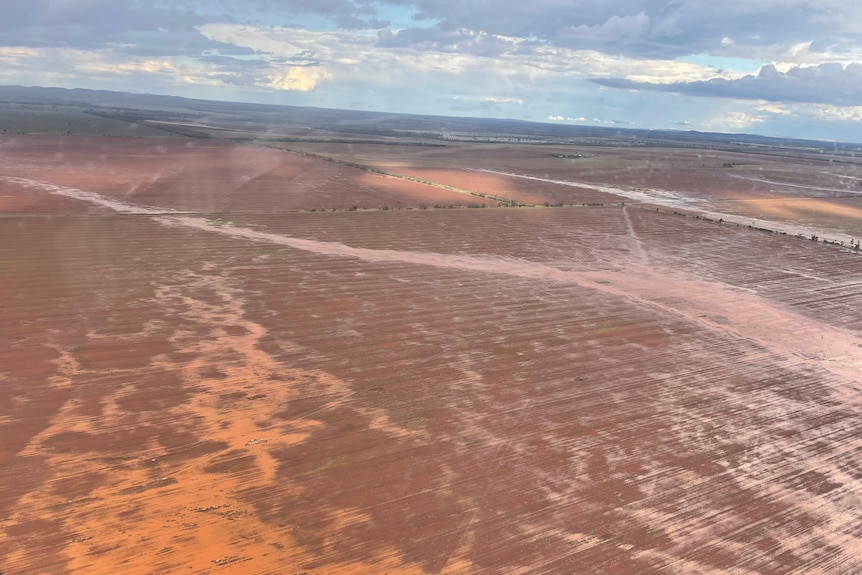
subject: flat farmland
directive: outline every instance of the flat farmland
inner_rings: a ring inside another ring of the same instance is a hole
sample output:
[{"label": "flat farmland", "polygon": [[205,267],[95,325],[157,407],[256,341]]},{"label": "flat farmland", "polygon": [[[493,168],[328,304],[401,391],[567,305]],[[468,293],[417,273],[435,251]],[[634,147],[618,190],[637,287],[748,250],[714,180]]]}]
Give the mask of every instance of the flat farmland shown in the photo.
[{"label": "flat farmland", "polygon": [[283,151],[213,140],[139,138],[135,139],[83,137],[19,136],[5,139],[2,144],[4,164],[13,167],[15,176],[88,191],[145,206],[183,211],[214,212],[327,209],[416,207],[421,203],[450,205],[492,203],[470,195],[393,178]]},{"label": "flat farmland", "polygon": [[[4,139],[0,164],[0,274],[0,571],[11,573],[507,573],[722,574],[854,573],[862,570],[862,254],[850,247],[754,229],[740,222],[695,216],[692,206],[716,209],[699,191],[665,185],[664,205],[610,192],[622,186],[593,174],[526,172],[526,157],[508,149],[508,160],[433,166],[417,158],[444,154],[408,149],[385,169],[431,182],[424,184],[291,153],[218,141],[43,138]],[[507,197],[535,198],[536,208],[417,209],[421,206],[475,201],[463,192],[490,193],[504,187]],[[474,169],[588,183],[598,206],[540,207],[566,185]],[[827,222],[825,212],[810,226],[854,227],[854,212],[833,212]],[[360,154],[336,159],[381,167]],[[448,151],[468,163],[471,146]],[[350,210],[365,203],[403,209]]]},{"label": "flat farmland", "polygon": [[592,146],[536,146],[489,144],[456,145],[428,149],[405,147],[395,153],[386,146],[343,144],[285,144],[288,148],[368,165],[398,173],[490,194],[498,194],[528,203],[573,204],[614,202],[621,199],[681,209],[690,208],[704,212],[715,212],[717,217],[739,216],[739,221],[761,225],[767,223],[800,224],[846,236],[862,235],[862,162],[854,157],[838,157],[806,151],[766,150],[750,153],[715,150],[657,147],[607,148]]},{"label": "flat farmland", "polygon": [[22,134],[82,135],[93,136],[156,137],[164,138],[172,137],[171,133],[144,124],[115,120],[86,113],[74,107],[18,105],[0,102],[0,131],[3,135]]}]

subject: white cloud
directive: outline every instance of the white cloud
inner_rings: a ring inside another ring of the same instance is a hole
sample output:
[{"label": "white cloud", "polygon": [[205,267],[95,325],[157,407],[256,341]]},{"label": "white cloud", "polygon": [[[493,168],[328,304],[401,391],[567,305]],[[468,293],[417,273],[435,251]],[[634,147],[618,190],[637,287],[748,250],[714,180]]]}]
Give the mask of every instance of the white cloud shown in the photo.
[{"label": "white cloud", "polygon": [[483,101],[496,104],[509,104],[524,105],[524,100],[521,98],[510,97],[490,96],[483,97]]},{"label": "white cloud", "polygon": [[[825,105],[819,105],[807,106],[809,113],[817,119],[833,122],[857,122],[862,121],[862,106],[842,106],[844,107]],[[862,134],[858,134],[856,138],[862,138]]]},{"label": "white cloud", "polygon": [[610,125],[618,125],[631,124],[631,122],[616,120],[605,120],[597,118],[588,119],[582,116],[576,117],[568,117],[560,115],[551,115],[547,117],[547,121],[556,122],[572,122],[583,123],[588,122],[593,124]]},{"label": "white cloud", "polygon": [[787,115],[792,113],[791,109],[786,105],[764,102],[757,106],[757,110],[763,112],[776,115]]},{"label": "white cloud", "polygon": [[312,91],[322,80],[324,80],[330,76],[327,71],[316,68],[298,67],[294,67],[281,71],[274,71],[265,76],[265,80],[259,83],[263,87],[267,87],[279,90],[294,90],[304,92]]},{"label": "white cloud", "polygon": [[169,59],[165,58],[152,59],[144,58],[116,60],[96,57],[92,59],[88,58],[79,59],[76,65],[76,71],[83,72],[94,75],[103,75],[118,74],[125,75],[137,73],[142,73],[156,75],[174,75],[178,73],[179,67]]},{"label": "white cloud", "polygon": [[[418,75],[458,76],[463,80],[478,72],[480,77],[506,79],[505,87],[576,78],[609,77],[629,77],[640,82],[673,82],[717,77],[716,71],[707,66],[669,60],[637,59],[587,50],[575,50],[544,45],[533,45],[524,39],[513,39],[509,48],[491,58],[477,54],[414,50],[378,46],[371,35],[343,32],[314,32],[300,29],[246,26],[223,24],[209,24],[201,27],[201,32],[213,40],[271,54],[275,57],[291,57],[308,51],[327,68],[334,80],[353,78],[358,74],[371,75],[388,85],[398,84],[397,74],[406,75],[406,81],[411,82]],[[727,74],[718,77],[737,77]]]},{"label": "white cloud", "polygon": [[7,47],[0,47],[0,62],[11,64],[19,64],[26,59],[37,57],[39,52],[35,49],[31,48],[12,46]]},{"label": "white cloud", "polygon": [[704,129],[720,131],[739,131],[747,129],[757,124],[763,123],[766,118],[761,115],[748,113],[741,111],[722,111],[704,120],[700,123]]}]

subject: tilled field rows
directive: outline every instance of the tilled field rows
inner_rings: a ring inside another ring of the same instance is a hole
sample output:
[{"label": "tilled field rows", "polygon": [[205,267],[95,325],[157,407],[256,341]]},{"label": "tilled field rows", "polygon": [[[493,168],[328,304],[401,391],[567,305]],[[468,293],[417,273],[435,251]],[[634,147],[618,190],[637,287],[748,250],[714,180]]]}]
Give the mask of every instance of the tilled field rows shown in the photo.
[{"label": "tilled field rows", "polygon": [[[361,248],[522,259],[573,272],[615,271],[637,273],[658,273],[713,281],[775,302],[830,324],[856,330],[862,329],[862,252],[784,235],[753,230],[746,227],[672,215],[649,208],[628,206],[624,208],[574,208],[543,210],[494,210],[476,214],[469,211],[447,212],[371,213],[355,214],[355,219],[345,220],[343,214],[225,215],[234,225],[306,239],[338,243]],[[549,275],[551,283],[559,279]]]},{"label": "tilled field rows", "polygon": [[[762,252],[745,244],[752,232],[643,211],[611,208],[562,210],[240,215],[227,224],[200,229],[138,216],[4,219],[0,223],[0,260],[14,281],[3,283],[2,424],[8,447],[3,462],[0,554],[10,572],[171,572],[236,564],[243,572],[522,572],[719,573],[733,567],[759,573],[854,572],[862,567],[858,513],[862,470],[859,390],[828,358],[806,357],[807,344],[770,339],[770,322],[782,320],[781,296],[801,314],[803,333],[831,341],[845,332],[828,325],[842,309],[817,306],[817,285],[841,286],[850,302],[857,281],[836,279],[838,262],[856,262],[854,255],[781,237],[779,269],[805,269],[816,281],[796,273],[800,292],[778,295]],[[387,261],[374,261],[371,252],[339,256],[231,234],[243,228],[394,253]],[[743,305],[738,318],[710,312],[706,288],[715,292],[715,305]],[[681,226],[707,231],[696,241]],[[736,248],[737,268],[725,257]]]}]

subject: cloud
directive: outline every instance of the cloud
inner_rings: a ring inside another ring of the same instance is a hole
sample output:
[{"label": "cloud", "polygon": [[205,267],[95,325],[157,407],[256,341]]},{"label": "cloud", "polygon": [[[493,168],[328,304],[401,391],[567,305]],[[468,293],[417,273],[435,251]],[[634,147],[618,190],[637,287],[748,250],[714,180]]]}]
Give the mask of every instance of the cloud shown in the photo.
[{"label": "cloud", "polygon": [[229,69],[251,69],[268,67],[270,62],[260,59],[240,58],[224,55],[220,53],[214,53],[208,52],[199,57],[198,60],[203,63],[207,63]]},{"label": "cloud", "polygon": [[558,122],[584,122],[588,121],[584,116],[576,117],[567,117],[560,115],[551,115],[547,117],[547,121]]},{"label": "cloud", "polygon": [[[592,0],[500,0],[495,2],[476,0],[468,3],[460,0],[387,0],[386,3],[416,9],[414,20],[440,32],[452,32],[464,29],[505,37],[528,39],[555,46],[599,51],[636,57],[671,58],[688,54],[754,46],[772,46],[778,48],[814,39],[816,50],[831,47],[837,51],[857,45],[862,29],[862,5],[834,0],[749,0],[744,3],[713,3],[691,0],[656,2],[648,0],[617,0],[613,2],[596,2]],[[417,37],[417,45],[429,47]]]},{"label": "cloud", "polygon": [[503,112],[508,109],[524,106],[525,102],[520,98],[501,96],[465,96],[459,95],[447,99],[454,102],[449,105],[449,109],[453,111],[463,112],[492,111]]},{"label": "cloud", "polygon": [[343,30],[363,30],[384,28],[389,25],[388,21],[380,17],[376,8],[371,1],[363,0],[243,0],[244,4],[269,13],[287,16],[306,15],[310,14],[325,18]]},{"label": "cloud", "polygon": [[[107,46],[141,56],[179,55],[194,56],[207,49],[230,50],[197,32],[204,24],[244,24],[254,26],[295,27],[325,22],[340,30],[380,30],[379,47],[465,53],[492,56],[542,46],[592,51],[635,58],[669,59],[694,53],[717,53],[723,51],[728,55],[757,52],[764,61],[784,61],[768,54],[784,53],[792,63],[822,52],[832,55],[832,61],[847,61],[838,56],[859,51],[859,37],[862,32],[862,5],[834,0],[753,0],[728,5],[689,0],[658,3],[647,0],[618,0],[610,3],[591,0],[473,0],[274,0],[140,0],[121,2],[114,0],[3,0],[3,17],[0,21],[0,36],[5,46],[92,48]],[[411,19],[414,24],[403,29],[391,28],[389,13],[397,9],[405,20]]]},{"label": "cloud", "polygon": [[176,3],[171,4],[154,0],[142,0],[135,2],[118,2],[111,0],[3,0],[3,17],[0,21],[0,33],[3,45],[39,48],[43,47],[82,49],[107,48],[137,56],[195,56],[208,49],[236,50],[230,46],[218,43],[201,36],[194,27],[207,22],[205,17]]},{"label": "cloud", "polygon": [[[462,95],[475,99],[500,98],[517,99],[522,106],[528,99],[547,98],[549,94],[570,93],[592,85],[584,81],[592,77],[618,77],[637,73],[636,78],[649,81],[677,81],[685,79],[709,79],[717,74],[709,66],[665,60],[646,60],[535,44],[523,39],[493,37],[464,30],[441,35],[434,33],[426,37],[426,41],[439,44],[450,40],[451,45],[433,50],[416,49],[412,42],[401,43],[404,37],[383,31],[376,36],[342,31],[316,32],[305,29],[231,24],[208,24],[199,28],[210,39],[249,51],[274,64],[279,60],[288,65],[311,65],[327,69],[330,86],[375,82],[380,89],[406,89],[419,85],[436,98]],[[493,109],[492,104],[513,103],[500,100],[483,102],[455,103],[456,108]],[[478,43],[485,43],[485,48],[473,49]],[[408,36],[417,32],[409,29]]]},{"label": "cloud", "polygon": [[256,83],[262,87],[267,87],[279,90],[292,90],[306,92],[313,90],[320,82],[330,76],[326,71],[313,68],[303,67],[295,67],[279,71],[273,71],[266,75],[264,80]]},{"label": "cloud", "polygon": [[706,81],[680,82],[664,84],[643,82],[617,78],[593,79],[595,83],[616,88],[659,90],[689,95],[762,100],[773,102],[805,102],[844,106],[862,106],[862,64],[855,63],[844,66],[838,63],[828,63],[815,66],[793,67],[785,72],[780,71],[772,64],[763,66],[757,75],[747,75],[737,79],[714,78]]},{"label": "cloud", "polygon": [[[862,121],[862,106],[845,106],[816,105],[812,106],[807,106],[806,112],[817,119],[829,122],[850,122],[854,124]],[[855,141],[859,141],[858,127],[854,125],[853,128],[856,132]]]},{"label": "cloud", "polygon": [[593,41],[616,42],[628,39],[634,39],[644,36],[650,29],[650,18],[642,11],[636,15],[626,16],[613,15],[600,25],[588,26],[583,24],[566,28],[563,32],[574,38],[581,38]]},{"label": "cloud", "polygon": [[787,106],[773,103],[767,103],[765,102],[760,104],[757,108],[757,110],[763,112],[775,115],[788,115],[792,113],[792,112]]},{"label": "cloud", "polygon": [[635,14],[625,15],[612,14],[604,21],[592,25],[586,24],[574,25],[559,29],[551,39],[555,45],[573,48],[590,49],[601,49],[613,53],[624,53],[644,55],[659,53],[665,51],[655,47],[661,44],[655,40],[660,36],[653,26],[654,22],[644,11]]},{"label": "cloud", "polygon": [[722,129],[740,130],[749,128],[754,125],[764,122],[765,118],[759,115],[750,114],[743,112],[736,111],[727,113],[717,118],[710,122],[706,122],[706,126],[716,126]]},{"label": "cloud", "polygon": [[524,105],[525,101],[521,98],[498,96],[488,96],[482,99],[490,103],[499,104],[509,104]]},{"label": "cloud", "polygon": [[546,119],[552,122],[576,122],[581,123],[588,122],[593,124],[608,125],[631,125],[633,122],[618,120],[606,120],[598,118],[588,119],[582,116],[576,117],[567,117],[560,115],[549,115]]},{"label": "cloud", "polygon": [[469,54],[477,56],[494,57],[516,50],[523,40],[516,39],[463,28],[450,31],[440,30],[436,28],[407,28],[394,32],[388,28],[378,31],[378,46],[382,48],[408,48],[419,50]]}]

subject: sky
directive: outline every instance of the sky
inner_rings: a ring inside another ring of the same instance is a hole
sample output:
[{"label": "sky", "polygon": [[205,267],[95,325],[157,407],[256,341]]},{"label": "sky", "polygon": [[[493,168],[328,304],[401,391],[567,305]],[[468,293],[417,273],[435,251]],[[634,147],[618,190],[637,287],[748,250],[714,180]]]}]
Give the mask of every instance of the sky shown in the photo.
[{"label": "sky", "polygon": [[220,100],[441,115],[508,118],[576,125],[731,132],[862,142],[862,2],[843,0],[747,0],[743,3],[699,0],[0,0],[0,84],[103,89]]}]

